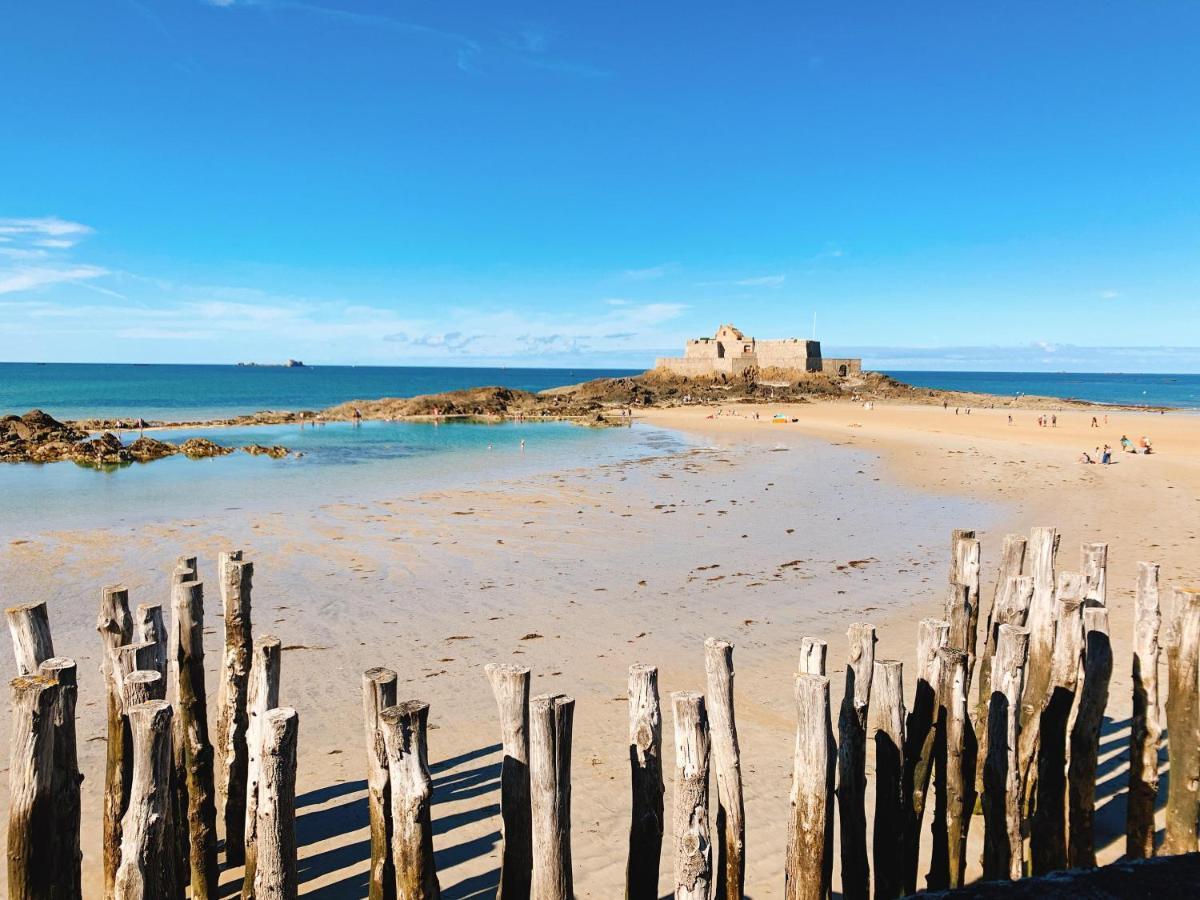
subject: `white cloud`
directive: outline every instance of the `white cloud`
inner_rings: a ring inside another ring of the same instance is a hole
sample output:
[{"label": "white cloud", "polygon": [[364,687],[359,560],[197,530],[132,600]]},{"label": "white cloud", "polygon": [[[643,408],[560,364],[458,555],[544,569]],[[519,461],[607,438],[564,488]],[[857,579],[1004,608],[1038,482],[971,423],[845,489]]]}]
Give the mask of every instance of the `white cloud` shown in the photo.
[{"label": "white cloud", "polygon": [[40,246],[58,248],[69,248],[87,236],[93,233],[93,229],[88,226],[54,217],[40,218],[0,218],[0,238],[6,241],[27,242]]},{"label": "white cloud", "polygon": [[1117,290],[1107,289],[1100,292],[1099,296],[1103,299],[1115,299],[1121,296]]},{"label": "white cloud", "polygon": [[0,218],[0,238],[5,244],[0,250],[0,294],[31,291],[53,285],[67,283],[80,284],[109,274],[107,270],[98,266],[75,263],[67,258],[69,250],[94,230],[88,226],[56,217],[35,218]]},{"label": "white cloud", "polygon": [[677,263],[670,262],[654,266],[643,268],[631,269],[627,269],[622,272],[622,277],[628,280],[633,280],[637,281],[658,279],[661,278],[678,267]]},{"label": "white cloud", "polygon": [[733,283],[740,286],[751,286],[774,287],[782,285],[786,279],[786,275],[780,274],[778,275],[771,275],[754,277],[737,280]]},{"label": "white cloud", "polygon": [[53,267],[25,267],[9,269],[0,269],[0,294],[28,291],[54,284],[79,282],[97,278],[109,274],[107,270],[94,266],[83,265],[57,268]]}]

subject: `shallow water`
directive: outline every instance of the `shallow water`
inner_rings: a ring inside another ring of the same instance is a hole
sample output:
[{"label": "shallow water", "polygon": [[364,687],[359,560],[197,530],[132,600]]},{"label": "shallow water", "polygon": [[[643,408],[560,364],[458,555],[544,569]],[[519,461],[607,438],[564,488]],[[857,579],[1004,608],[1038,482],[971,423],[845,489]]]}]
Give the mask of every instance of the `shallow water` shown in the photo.
[{"label": "shallow water", "polygon": [[226,457],[193,460],[180,456],[100,470],[67,462],[48,464],[0,464],[0,537],[13,538],[28,530],[42,531],[91,525],[140,522],[246,508],[267,512],[282,512],[361,495],[465,487],[487,480],[522,478],[548,472],[666,454],[688,447],[687,436],[637,423],[623,428],[588,428],[565,422],[440,423],[367,421],[357,425],[341,421],[314,428],[294,424],[237,428],[187,428],[155,430],[154,437],[175,442],[201,435],[223,445],[280,444],[304,455],[278,460],[236,452]]}]

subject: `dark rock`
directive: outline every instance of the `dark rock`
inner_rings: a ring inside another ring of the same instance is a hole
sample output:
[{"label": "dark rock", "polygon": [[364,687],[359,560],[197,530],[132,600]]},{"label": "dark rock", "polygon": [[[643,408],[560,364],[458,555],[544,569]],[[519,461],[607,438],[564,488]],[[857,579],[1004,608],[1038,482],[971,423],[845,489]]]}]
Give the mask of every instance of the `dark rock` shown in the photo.
[{"label": "dark rock", "polygon": [[178,450],[190,458],[195,459],[228,455],[233,452],[233,448],[221,446],[205,438],[192,438],[180,444]]}]

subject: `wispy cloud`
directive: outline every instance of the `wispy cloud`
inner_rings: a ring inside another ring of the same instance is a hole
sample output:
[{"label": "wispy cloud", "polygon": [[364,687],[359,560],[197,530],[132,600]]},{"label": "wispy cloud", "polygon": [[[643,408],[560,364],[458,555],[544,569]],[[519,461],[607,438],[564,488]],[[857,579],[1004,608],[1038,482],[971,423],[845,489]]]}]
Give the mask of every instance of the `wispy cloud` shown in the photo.
[{"label": "wispy cloud", "polygon": [[35,218],[0,218],[0,295],[34,291],[48,286],[66,283],[79,284],[108,275],[109,271],[99,266],[82,264],[70,260],[68,251],[94,231],[89,226],[55,217]]},{"label": "wispy cloud", "polygon": [[748,277],[737,279],[697,282],[696,286],[704,287],[717,286],[769,287],[778,287],[785,283],[787,275],[781,274],[768,275]]},{"label": "wispy cloud", "polygon": [[622,278],[633,281],[638,281],[658,279],[663,277],[679,268],[679,263],[669,262],[643,268],[633,268],[624,270],[621,274]]},{"label": "wispy cloud", "polygon": [[1117,290],[1107,289],[1100,292],[1099,295],[1102,299],[1115,299],[1121,296]]}]

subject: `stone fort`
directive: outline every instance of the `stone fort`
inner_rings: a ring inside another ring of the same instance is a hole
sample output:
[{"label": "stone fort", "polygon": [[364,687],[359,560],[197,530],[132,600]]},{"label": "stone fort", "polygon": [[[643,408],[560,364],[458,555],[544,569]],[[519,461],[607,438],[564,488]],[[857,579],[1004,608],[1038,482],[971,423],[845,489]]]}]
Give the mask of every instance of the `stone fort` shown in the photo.
[{"label": "stone fort", "polygon": [[749,370],[779,369],[813,373],[820,372],[840,377],[861,372],[861,358],[823,358],[819,341],[794,338],[767,340],[750,339],[730,323],[720,327],[712,338],[705,337],[686,341],[684,356],[658,358],[655,365],[680,376],[731,375],[738,376]]}]

